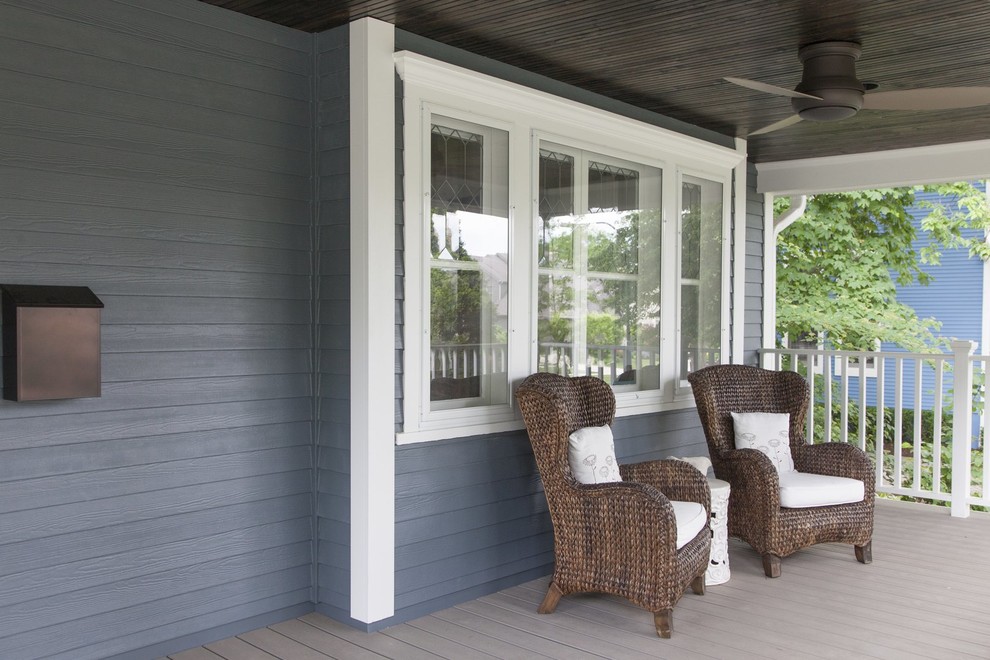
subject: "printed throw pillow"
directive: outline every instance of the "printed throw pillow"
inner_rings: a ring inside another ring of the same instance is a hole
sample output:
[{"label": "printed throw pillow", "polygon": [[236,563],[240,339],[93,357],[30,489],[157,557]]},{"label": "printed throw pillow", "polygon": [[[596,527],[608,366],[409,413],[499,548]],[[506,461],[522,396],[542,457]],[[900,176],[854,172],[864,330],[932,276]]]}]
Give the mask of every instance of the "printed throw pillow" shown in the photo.
[{"label": "printed throw pillow", "polygon": [[795,469],[789,446],[789,414],[783,413],[750,412],[745,413],[732,412],[735,438],[735,445],[737,449],[750,448],[758,450],[768,456],[779,474],[794,471]]},{"label": "printed throw pillow", "polygon": [[586,427],[573,432],[569,437],[569,461],[572,473],[579,483],[590,484],[622,481],[615,457],[613,437],[610,426],[598,427]]}]

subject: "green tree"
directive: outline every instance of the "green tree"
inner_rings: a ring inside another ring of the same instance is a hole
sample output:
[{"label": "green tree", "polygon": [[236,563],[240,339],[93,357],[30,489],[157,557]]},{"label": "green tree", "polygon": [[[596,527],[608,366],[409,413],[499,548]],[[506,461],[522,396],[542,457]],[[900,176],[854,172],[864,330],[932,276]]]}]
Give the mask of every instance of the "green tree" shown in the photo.
[{"label": "green tree", "polygon": [[[964,237],[965,228],[990,228],[990,219],[985,194],[968,182],[924,187],[940,195],[939,202],[925,202],[930,212],[921,225],[933,242],[920,252],[911,244],[917,236],[907,209],[913,205],[919,187],[884,189],[824,194],[811,196],[804,216],[779,234],[777,246],[777,333],[819,339],[822,332],[833,349],[872,350],[875,340],[893,342],[910,351],[926,351],[941,344],[935,334],[941,325],[933,318],[920,319],[912,308],[897,301],[895,284],[928,283],[931,276],[922,270],[921,264],[937,264],[942,250],[963,246],[985,259],[989,256],[984,241]],[[786,209],[788,199],[775,199],[775,214]]]}]

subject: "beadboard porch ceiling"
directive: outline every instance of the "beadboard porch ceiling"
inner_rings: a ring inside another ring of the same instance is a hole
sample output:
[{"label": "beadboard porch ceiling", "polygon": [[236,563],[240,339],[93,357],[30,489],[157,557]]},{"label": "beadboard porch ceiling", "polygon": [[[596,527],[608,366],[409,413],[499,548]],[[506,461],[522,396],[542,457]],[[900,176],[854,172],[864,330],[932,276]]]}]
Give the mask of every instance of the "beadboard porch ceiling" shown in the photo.
[{"label": "beadboard porch ceiling", "polygon": [[[723,80],[724,76],[742,77],[791,88],[800,80],[801,68],[796,52],[801,45],[824,40],[858,41],[864,50],[857,67],[860,80],[880,82],[879,91],[952,86],[990,86],[990,4],[984,0],[933,3],[929,0],[800,2],[688,0],[651,1],[635,0],[500,0],[493,2],[470,0],[343,0],[325,3],[313,0],[202,0],[218,6],[305,31],[319,32],[370,15],[401,29],[730,136],[741,136],[791,115],[788,99],[741,88]],[[864,112],[839,123],[827,124],[805,121],[784,130],[749,138],[749,155],[756,163],[953,143],[990,138],[990,106],[935,112]]]}]

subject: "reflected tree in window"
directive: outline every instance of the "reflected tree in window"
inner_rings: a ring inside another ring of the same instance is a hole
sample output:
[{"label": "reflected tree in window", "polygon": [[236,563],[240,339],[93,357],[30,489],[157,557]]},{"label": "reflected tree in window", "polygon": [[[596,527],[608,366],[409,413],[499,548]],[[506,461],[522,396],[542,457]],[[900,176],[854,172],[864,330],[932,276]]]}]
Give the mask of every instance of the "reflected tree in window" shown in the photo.
[{"label": "reflected tree in window", "polygon": [[433,124],[431,130],[431,188],[430,211],[432,225],[430,247],[430,399],[434,402],[460,401],[459,405],[486,405],[505,402],[507,395],[507,320],[508,268],[507,179],[505,159],[508,140],[506,132],[449,120]]}]

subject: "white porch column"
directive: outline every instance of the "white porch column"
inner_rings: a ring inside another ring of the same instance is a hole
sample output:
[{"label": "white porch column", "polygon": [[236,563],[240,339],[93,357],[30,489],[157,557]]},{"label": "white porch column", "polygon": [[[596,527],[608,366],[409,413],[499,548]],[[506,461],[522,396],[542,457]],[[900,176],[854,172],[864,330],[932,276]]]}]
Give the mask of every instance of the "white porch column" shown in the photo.
[{"label": "white porch column", "polygon": [[349,24],[350,64],[350,249],[351,343],[350,347],[351,423],[350,433],[351,521],[350,555],[351,559],[350,602],[352,618],[369,624],[394,615],[394,381],[394,332],[395,169],[394,26],[368,17]]},{"label": "white porch column", "polygon": [[732,328],[731,332],[732,348],[731,363],[741,365],[744,361],[745,321],[746,248],[747,212],[747,169],[748,165],[747,154],[747,141],[742,138],[735,138],[736,151],[743,157],[734,170],[735,187],[734,194],[733,269],[732,278],[733,284],[732,309]]},{"label": "white porch column", "polygon": [[951,345],[954,357],[952,374],[953,380],[952,470],[951,511],[952,517],[969,517],[970,509],[968,504],[971,482],[971,445],[973,372],[969,359],[975,348],[975,343],[968,340],[954,340]]}]

